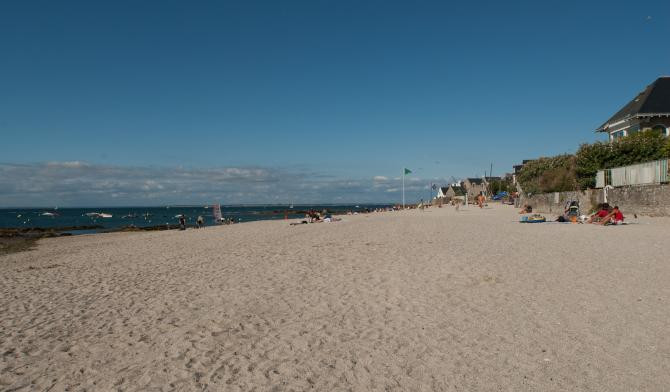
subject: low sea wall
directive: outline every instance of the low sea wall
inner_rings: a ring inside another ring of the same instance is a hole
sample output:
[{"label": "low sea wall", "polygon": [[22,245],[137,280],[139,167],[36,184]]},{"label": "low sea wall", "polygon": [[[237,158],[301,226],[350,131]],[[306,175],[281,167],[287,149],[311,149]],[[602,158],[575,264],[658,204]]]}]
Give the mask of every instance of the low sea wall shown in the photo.
[{"label": "low sea wall", "polygon": [[563,214],[567,204],[573,200],[578,200],[582,211],[585,213],[596,207],[599,202],[598,197],[598,193],[603,193],[598,190],[585,190],[587,191],[565,192],[560,192],[537,194],[522,198],[521,204],[528,204],[533,208],[533,212],[537,212],[548,213],[558,215]]},{"label": "low sea wall", "polygon": [[[625,214],[635,214],[649,216],[670,216],[670,184],[662,184],[661,185],[631,186],[619,187],[607,190],[607,201],[611,206],[618,205]],[[533,195],[522,199],[522,204],[529,204],[533,207],[533,211],[560,215],[564,210],[567,203],[572,200],[578,200],[583,214],[596,208],[597,204],[605,201],[604,189],[590,189],[585,191],[548,193]]]}]

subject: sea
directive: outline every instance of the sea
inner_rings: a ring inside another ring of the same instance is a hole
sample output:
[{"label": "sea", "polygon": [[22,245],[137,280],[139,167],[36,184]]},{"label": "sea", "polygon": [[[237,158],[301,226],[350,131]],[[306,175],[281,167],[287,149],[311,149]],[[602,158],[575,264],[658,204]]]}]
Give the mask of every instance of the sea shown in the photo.
[{"label": "sea", "polygon": [[[215,224],[212,206],[161,206],[159,207],[108,207],[86,208],[0,208],[0,228],[56,228],[94,226],[100,226],[97,228],[80,230],[63,230],[72,234],[84,234],[108,231],[131,226],[140,227],[146,227],[178,224],[178,217],[183,214],[186,218],[188,225],[195,225],[198,216],[203,216],[206,227]],[[387,204],[361,204],[359,205],[282,205],[246,206],[221,206],[222,217],[230,221],[236,223],[264,220],[273,220],[301,218],[305,216],[305,211],[312,209],[319,211],[327,210],[332,213],[363,212],[392,206]],[[105,214],[103,218],[97,214]]]}]

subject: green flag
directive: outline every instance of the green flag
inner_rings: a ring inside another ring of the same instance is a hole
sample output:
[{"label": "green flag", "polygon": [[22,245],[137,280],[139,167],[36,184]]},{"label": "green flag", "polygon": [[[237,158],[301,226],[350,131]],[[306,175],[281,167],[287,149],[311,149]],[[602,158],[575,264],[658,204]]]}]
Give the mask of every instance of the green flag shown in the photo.
[{"label": "green flag", "polygon": [[412,173],[412,171],[406,168],[404,168],[404,173],[405,175],[408,174]]}]

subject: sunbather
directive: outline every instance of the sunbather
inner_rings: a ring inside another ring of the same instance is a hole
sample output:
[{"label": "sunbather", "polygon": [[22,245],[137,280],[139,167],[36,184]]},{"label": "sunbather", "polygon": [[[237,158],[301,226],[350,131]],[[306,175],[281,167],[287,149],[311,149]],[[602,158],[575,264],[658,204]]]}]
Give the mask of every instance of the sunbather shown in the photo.
[{"label": "sunbather", "polygon": [[589,217],[587,223],[595,223],[599,222],[604,218],[610,213],[609,206],[607,203],[602,203],[604,204],[599,204],[597,212]]},{"label": "sunbather", "polygon": [[611,224],[618,225],[623,224],[624,220],[624,217],[622,213],[616,205],[613,210],[598,223],[598,224],[602,225]]}]

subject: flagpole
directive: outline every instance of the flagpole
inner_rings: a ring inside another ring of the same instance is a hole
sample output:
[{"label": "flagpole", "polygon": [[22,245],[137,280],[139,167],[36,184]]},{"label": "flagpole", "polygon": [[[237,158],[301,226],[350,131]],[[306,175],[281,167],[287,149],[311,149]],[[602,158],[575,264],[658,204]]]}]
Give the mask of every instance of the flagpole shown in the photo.
[{"label": "flagpole", "polygon": [[402,197],[403,211],[405,208],[405,170],[403,167],[402,184]]}]

